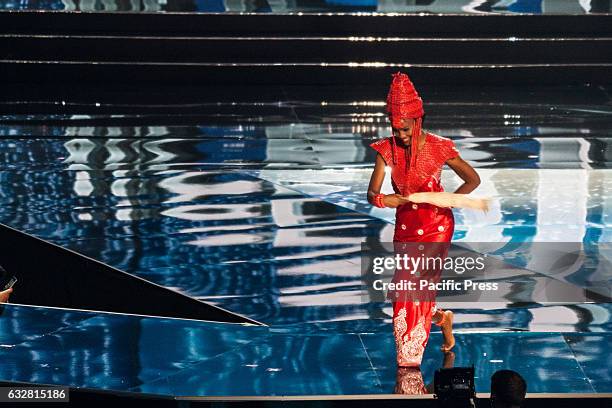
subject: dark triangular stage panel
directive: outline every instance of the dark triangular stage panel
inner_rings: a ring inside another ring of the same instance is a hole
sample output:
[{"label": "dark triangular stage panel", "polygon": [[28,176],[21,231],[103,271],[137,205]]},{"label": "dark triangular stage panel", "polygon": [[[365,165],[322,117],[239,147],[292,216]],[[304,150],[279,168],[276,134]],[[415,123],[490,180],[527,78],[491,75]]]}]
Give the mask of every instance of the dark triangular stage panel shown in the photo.
[{"label": "dark triangular stage panel", "polygon": [[4,225],[0,224],[0,241],[2,245],[0,252],[0,265],[16,274],[18,280],[10,299],[11,303],[63,308],[112,312],[118,313],[236,323],[262,324],[256,321],[163,287],[117,269],[95,260]]}]

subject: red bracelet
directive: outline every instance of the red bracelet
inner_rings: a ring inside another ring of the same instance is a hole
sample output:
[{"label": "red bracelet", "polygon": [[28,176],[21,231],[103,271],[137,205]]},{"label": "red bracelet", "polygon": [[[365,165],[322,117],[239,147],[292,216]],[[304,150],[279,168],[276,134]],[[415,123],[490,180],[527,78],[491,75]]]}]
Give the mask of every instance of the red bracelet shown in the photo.
[{"label": "red bracelet", "polygon": [[384,208],[385,207],[383,199],[384,198],[384,194],[376,194],[373,201],[375,206],[380,208]]}]

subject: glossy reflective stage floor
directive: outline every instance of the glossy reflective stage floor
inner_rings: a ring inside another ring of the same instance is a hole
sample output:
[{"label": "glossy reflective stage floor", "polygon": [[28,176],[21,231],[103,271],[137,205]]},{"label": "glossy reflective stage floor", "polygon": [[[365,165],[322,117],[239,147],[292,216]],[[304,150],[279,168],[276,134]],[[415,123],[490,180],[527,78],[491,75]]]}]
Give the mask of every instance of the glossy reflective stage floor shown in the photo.
[{"label": "glossy reflective stage floor", "polygon": [[461,13],[519,13],[542,14],[567,14],[610,13],[611,0],[572,0],[568,1],[548,0],[431,0],[420,1],[408,0],[403,1],[391,0],[226,0],[194,0],[190,1],[176,0],[112,1],[98,0],[90,1],[68,0],[28,0],[22,1],[0,0],[0,10],[51,10],[74,11],[135,12],[167,12],[238,13],[242,12],[259,13],[295,13],[299,12],[312,13],[345,12],[413,13],[418,12],[463,14]]},{"label": "glossy reflective stage floor", "polygon": [[[0,317],[0,380],[56,384],[171,395],[303,395],[392,393],[413,373],[396,372],[389,303],[370,302],[363,296],[359,253],[362,240],[392,240],[393,212],[371,208],[364,199],[374,154],[367,144],[388,134],[384,117],[383,91],[364,89],[209,89],[181,101],[170,94],[139,98],[100,92],[94,96],[51,99],[32,96],[3,96],[3,111],[21,112],[0,117],[0,222],[87,255],[145,279],[268,324],[264,327],[6,305]],[[483,180],[478,192],[496,196],[498,204],[486,215],[456,210],[455,242],[499,242],[504,249],[528,242],[582,242],[594,252],[612,240],[610,224],[612,213],[610,150],[612,115],[610,88],[586,87],[535,89],[422,89],[428,113],[426,129],[454,139],[463,157],[476,166]],[[441,304],[456,311],[456,353],[443,361],[440,332],[435,327],[421,368],[425,383],[431,382],[437,367],[476,365],[477,392],[488,392],[490,374],[503,367],[517,370],[527,379],[530,392],[612,392],[612,370],[607,357],[612,336],[612,307],[609,303],[533,304],[479,303]],[[445,170],[443,177],[447,191],[458,185],[457,177]],[[571,278],[586,280],[594,271],[586,266]],[[610,288],[610,271],[598,280]]]}]

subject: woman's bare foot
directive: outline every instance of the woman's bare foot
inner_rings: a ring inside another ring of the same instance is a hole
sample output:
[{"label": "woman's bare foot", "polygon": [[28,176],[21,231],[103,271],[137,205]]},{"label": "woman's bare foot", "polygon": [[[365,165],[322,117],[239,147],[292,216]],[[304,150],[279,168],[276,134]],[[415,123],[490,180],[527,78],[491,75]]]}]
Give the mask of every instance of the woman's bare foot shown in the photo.
[{"label": "woman's bare foot", "polygon": [[444,339],[444,343],[441,347],[441,351],[445,353],[450,352],[455,345],[455,341],[452,329],[454,315],[452,311],[447,310],[443,312],[445,317],[440,327],[442,331]]}]

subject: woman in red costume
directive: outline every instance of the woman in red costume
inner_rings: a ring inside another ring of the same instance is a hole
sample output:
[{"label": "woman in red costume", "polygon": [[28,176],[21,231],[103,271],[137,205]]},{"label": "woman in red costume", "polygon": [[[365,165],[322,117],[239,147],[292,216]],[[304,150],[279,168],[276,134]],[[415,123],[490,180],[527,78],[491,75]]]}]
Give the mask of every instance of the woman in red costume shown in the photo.
[{"label": "woman in red costume", "polygon": [[[370,144],[378,153],[368,189],[368,201],[375,206],[396,208],[394,242],[425,242],[450,243],[454,230],[454,217],[450,206],[440,206],[414,199],[410,202],[409,197],[412,193],[444,191],[440,183],[442,166],[446,163],[465,182],[456,190],[454,195],[446,193],[438,194],[456,197],[470,193],[480,184],[480,178],[474,169],[461,158],[452,140],[423,130],[422,123],[424,114],[423,103],[408,76],[399,72],[394,75],[387,98],[387,112],[392,125],[393,135]],[[398,367],[420,366],[432,323],[440,326],[444,337],[442,352],[450,352],[455,342],[452,331],[453,313],[436,308],[435,300],[404,300],[393,301],[393,321]],[[379,193],[384,179],[386,166],[390,167],[392,184],[395,194],[384,195]]]}]

